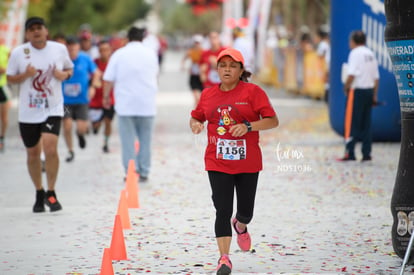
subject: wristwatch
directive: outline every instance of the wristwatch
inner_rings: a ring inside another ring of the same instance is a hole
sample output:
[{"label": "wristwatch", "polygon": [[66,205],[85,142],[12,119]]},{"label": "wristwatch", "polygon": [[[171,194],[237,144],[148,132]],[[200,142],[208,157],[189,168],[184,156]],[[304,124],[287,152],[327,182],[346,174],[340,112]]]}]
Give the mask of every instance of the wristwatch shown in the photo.
[{"label": "wristwatch", "polygon": [[243,123],[247,126],[248,132],[251,132],[252,131],[252,127],[250,122],[246,120],[244,120]]}]

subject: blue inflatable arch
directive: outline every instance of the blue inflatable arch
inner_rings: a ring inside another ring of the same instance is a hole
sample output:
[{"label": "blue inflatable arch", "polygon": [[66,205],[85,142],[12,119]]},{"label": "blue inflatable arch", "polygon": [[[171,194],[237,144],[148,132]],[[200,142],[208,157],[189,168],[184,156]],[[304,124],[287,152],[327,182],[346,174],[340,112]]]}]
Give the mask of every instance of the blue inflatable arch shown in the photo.
[{"label": "blue inflatable arch", "polygon": [[398,92],[396,82],[392,70],[392,65],[388,55],[384,40],[384,30],[386,22],[383,1],[377,0],[333,0],[331,3],[331,34],[330,32],[331,46],[330,82],[329,107],[329,114],[331,126],[338,134],[343,136],[344,132],[344,119],[346,99],[343,90],[343,84],[341,80],[342,68],[347,61],[348,55],[350,51],[349,44],[349,35],[354,30],[363,30],[367,36],[367,46],[375,52],[380,68],[380,81],[378,95],[378,99],[381,105],[373,108],[372,119],[373,141],[399,141],[401,136],[400,112]]}]

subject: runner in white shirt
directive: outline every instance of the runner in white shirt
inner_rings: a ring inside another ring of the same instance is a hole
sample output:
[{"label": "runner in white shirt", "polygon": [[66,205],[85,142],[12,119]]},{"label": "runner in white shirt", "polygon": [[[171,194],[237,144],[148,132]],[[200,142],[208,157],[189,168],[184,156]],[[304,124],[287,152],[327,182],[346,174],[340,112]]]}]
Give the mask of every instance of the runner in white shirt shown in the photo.
[{"label": "runner in white shirt", "polygon": [[[152,49],[143,45],[142,41],[145,35],[145,30],[133,27],[128,32],[129,43],[125,46],[114,52],[109,61],[103,77],[104,83],[104,108],[110,108],[109,96],[112,86],[115,99],[115,110],[118,116],[119,126],[122,148],[122,160],[126,173],[130,159],[135,159],[136,170],[140,175],[140,181],[142,182],[147,180],[150,171],[151,155],[151,144],[153,124],[156,111],[156,95],[158,88],[157,80],[159,69],[158,58],[156,52]],[[138,155],[135,155],[135,138],[139,138],[140,148]]]},{"label": "runner in white shirt", "polygon": [[374,54],[369,48],[365,46],[366,40],[365,34],[361,31],[355,31],[351,33],[350,44],[351,51],[348,58],[348,75],[345,83],[344,90],[347,97],[347,108],[345,116],[345,142],[346,140],[345,156],[339,160],[343,161],[356,160],[354,150],[356,142],[362,141],[362,161],[371,161],[371,155],[372,140],[371,133],[371,114],[372,106],[377,104],[377,95],[379,80],[379,76],[378,63]]},{"label": "runner in white shirt", "polygon": [[[19,112],[19,122],[30,123],[41,123],[51,116],[63,116],[63,106],[62,81],[53,74],[57,71],[61,71],[71,69],[73,65],[70,59],[67,59],[67,50],[65,46],[59,43],[52,41],[46,41],[44,48],[39,49],[29,42],[15,48],[10,57],[7,73],[12,79],[17,75],[25,72],[28,66],[30,71],[33,70],[34,75],[26,78],[20,83]],[[67,70],[63,75],[68,75]]]},{"label": "runner in white shirt", "polygon": [[[30,17],[25,24],[25,35],[29,42],[17,47],[12,51],[9,61],[9,65],[6,72],[8,83],[13,84],[19,84],[19,126],[22,139],[27,151],[27,163],[30,176],[36,189],[36,201],[32,212],[45,212],[45,203],[49,206],[51,211],[56,211],[62,208],[56,197],[55,188],[59,165],[59,160],[57,148],[61,120],[63,113],[62,81],[70,77],[73,72],[73,66],[65,46],[59,43],[47,40],[48,32],[43,19],[39,17]],[[41,156],[42,147],[45,154],[45,170],[47,177],[47,192],[43,190],[41,171]]]}]

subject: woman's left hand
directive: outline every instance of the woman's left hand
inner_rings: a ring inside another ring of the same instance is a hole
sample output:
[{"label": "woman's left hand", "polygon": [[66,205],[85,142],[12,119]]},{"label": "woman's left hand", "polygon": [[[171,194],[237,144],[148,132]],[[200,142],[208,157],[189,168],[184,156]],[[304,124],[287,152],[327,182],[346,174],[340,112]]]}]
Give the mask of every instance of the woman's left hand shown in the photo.
[{"label": "woman's left hand", "polygon": [[236,124],[230,127],[229,132],[233,137],[240,137],[246,134],[248,131],[247,125],[243,123],[238,123],[240,124]]}]

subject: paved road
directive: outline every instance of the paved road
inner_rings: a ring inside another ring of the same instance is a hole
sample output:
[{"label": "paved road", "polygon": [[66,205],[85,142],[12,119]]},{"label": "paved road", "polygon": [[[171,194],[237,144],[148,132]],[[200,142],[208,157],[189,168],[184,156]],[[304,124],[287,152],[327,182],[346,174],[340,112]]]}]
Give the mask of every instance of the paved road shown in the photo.
[{"label": "paved road", "polygon": [[[327,274],[397,274],[402,261],[393,254],[390,236],[392,220],[389,204],[396,173],[400,143],[375,143],[372,163],[339,163],[334,160],[343,153],[342,139],[329,128],[326,104],[304,98],[294,98],[274,89],[266,88],[280,118],[280,128],[261,133],[265,170],[261,173],[254,219],[249,227],[253,241],[253,251],[248,253],[242,253],[234,242],[232,248],[233,274],[259,273],[276,274],[300,273]],[[104,248],[109,247],[121,190],[125,187],[121,163],[119,137],[115,134],[110,142],[111,154],[101,153],[102,135],[88,135],[86,150],[76,149],[76,160],[70,164],[63,162],[66,152],[62,136],[58,148],[62,160],[57,189],[57,194],[64,208],[61,212],[34,214],[30,211],[34,202],[34,189],[26,171],[25,154],[16,126],[16,108],[11,113],[11,128],[7,137],[7,149],[0,157],[0,208],[0,274],[99,274]],[[139,186],[140,209],[129,209],[132,229],[124,230],[128,261],[112,262],[116,274],[157,273],[183,274],[188,273],[213,273],[218,260],[213,229],[214,214],[207,177],[203,169],[204,134],[193,136],[188,129],[189,113],[192,107],[192,98],[187,86],[186,74],[179,70],[181,53],[168,52],[160,81],[160,88],[154,140],[153,168],[149,182]]]}]

